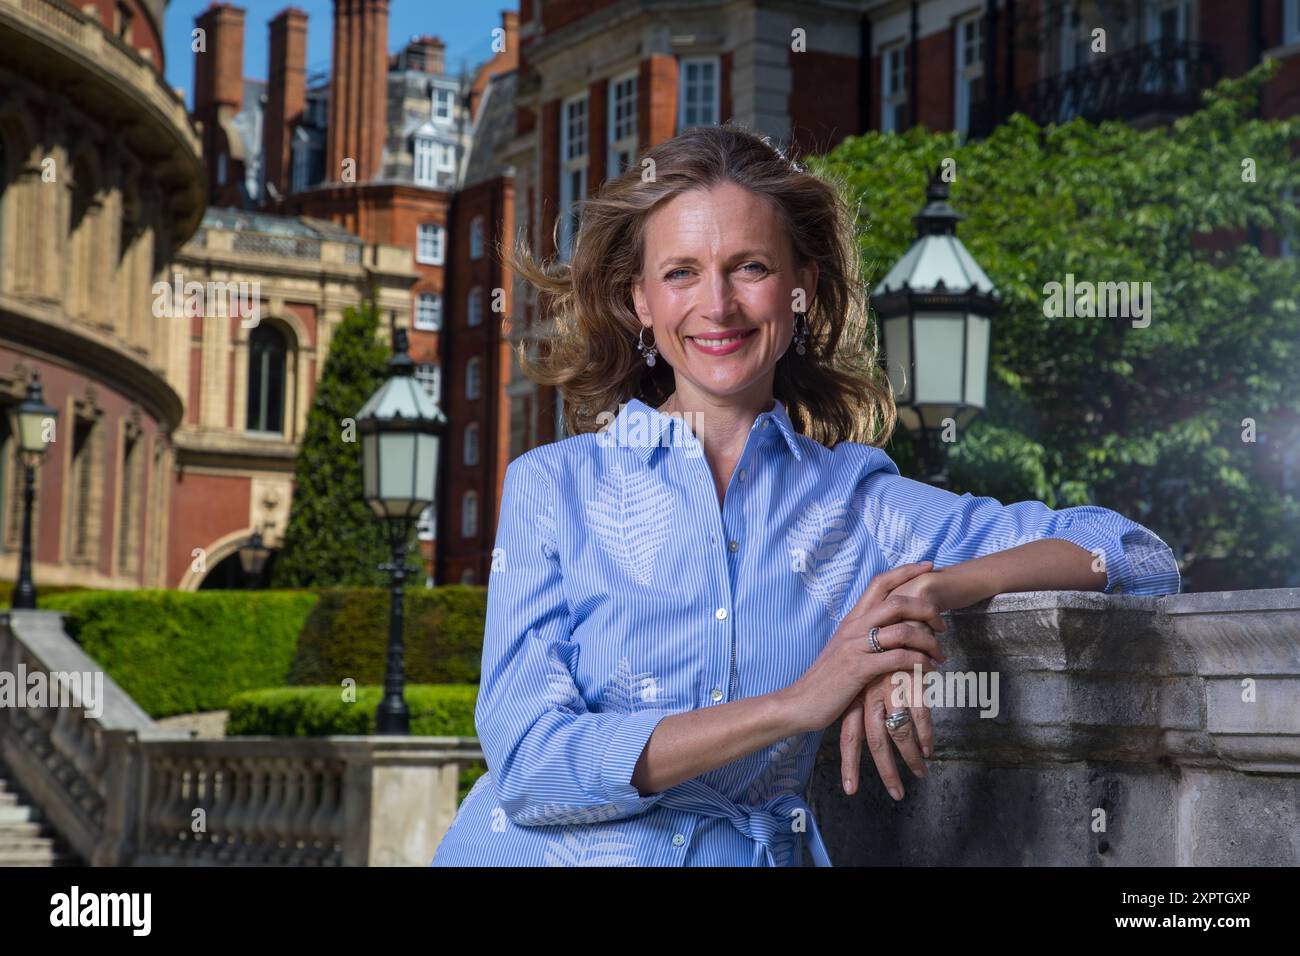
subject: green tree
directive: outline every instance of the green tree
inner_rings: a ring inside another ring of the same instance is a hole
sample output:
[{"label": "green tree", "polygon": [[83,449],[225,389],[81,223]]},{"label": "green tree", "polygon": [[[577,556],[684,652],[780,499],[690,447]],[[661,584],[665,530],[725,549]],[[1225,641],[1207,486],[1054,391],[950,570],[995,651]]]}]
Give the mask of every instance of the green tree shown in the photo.
[{"label": "green tree", "polygon": [[[1201,109],[1163,128],[1140,131],[1119,122],[1039,126],[1019,113],[981,142],[923,130],[852,137],[808,166],[844,179],[859,208],[859,237],[872,287],[915,238],[911,217],[923,204],[927,175],[947,157],[956,161],[950,201],[965,217],[957,233],[999,289],[1005,305],[993,324],[987,408],[949,450],[952,487],[1009,501],[1037,498],[1055,508],[1090,503],[1110,507],[1146,524],[1182,555],[1185,580],[1199,562],[1222,562],[1228,587],[1282,587],[1300,566],[1300,507],[1281,487],[1282,455],[1300,439],[1300,396],[1295,368],[1300,341],[1300,269],[1295,258],[1269,258],[1245,240],[1248,226],[1300,240],[1300,215],[1284,191],[1300,196],[1300,166],[1290,148],[1300,137],[1300,117],[1266,121],[1252,118],[1260,88],[1277,67],[1268,61],[1242,77],[1223,81],[1205,96]],[[1045,308],[1047,282],[1065,282],[1067,273],[1091,282],[1150,281],[1154,305],[1148,327],[1134,327],[1128,318],[1050,317]],[[912,440],[900,429],[888,450],[905,473],[918,474]],[[1258,441],[1250,441],[1248,419],[1254,420]]]},{"label": "green tree", "polygon": [[333,334],[327,358],[308,417],[306,432],[295,463],[295,491],[282,547],[275,558],[271,578],[272,587],[307,587],[386,584],[389,578],[377,568],[391,557],[383,525],[362,498],[361,437],[346,426],[386,378],[388,351],[377,337],[379,317],[372,304],[359,309],[348,308]]}]

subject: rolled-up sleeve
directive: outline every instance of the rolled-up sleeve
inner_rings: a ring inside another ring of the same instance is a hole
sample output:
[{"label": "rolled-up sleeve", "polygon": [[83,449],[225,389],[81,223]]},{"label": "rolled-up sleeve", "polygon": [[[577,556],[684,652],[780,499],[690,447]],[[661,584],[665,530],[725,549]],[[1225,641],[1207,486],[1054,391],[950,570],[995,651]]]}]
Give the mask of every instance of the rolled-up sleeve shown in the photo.
[{"label": "rolled-up sleeve", "polygon": [[556,524],[556,484],[532,451],[509,464],[504,480],[499,522],[488,590],[481,679],[474,720],[503,811],[520,825],[588,822],[633,816],[652,808],[665,794],[642,796],[631,783],[633,771],[657,723],[669,714],[665,710],[642,710],[631,713],[590,711],[576,684],[578,645],[571,640],[570,612],[565,595]]},{"label": "rolled-up sleeve", "polygon": [[895,463],[881,449],[875,449],[867,473],[859,485],[858,507],[871,535],[892,566],[924,560],[933,561],[936,569],[1038,540],[1054,538],[1070,541],[1091,552],[1108,575],[1104,592],[1146,595],[1177,593],[1182,585],[1174,553],[1154,532],[1110,509],[1097,506],[1078,506],[1055,510],[1036,500],[1005,505],[992,497],[957,494],[901,476]]}]

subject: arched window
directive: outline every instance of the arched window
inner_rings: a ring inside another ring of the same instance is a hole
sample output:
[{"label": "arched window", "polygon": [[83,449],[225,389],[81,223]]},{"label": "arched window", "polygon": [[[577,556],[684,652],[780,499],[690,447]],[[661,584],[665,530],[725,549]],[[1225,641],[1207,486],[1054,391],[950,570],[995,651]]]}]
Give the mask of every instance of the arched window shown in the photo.
[{"label": "arched window", "polygon": [[481,324],[483,319],[482,312],[482,308],[483,296],[481,287],[477,286],[470,290],[467,299],[467,324],[470,326],[477,326]]},{"label": "arched window", "polygon": [[479,426],[476,422],[465,425],[463,436],[463,463],[467,466],[473,466],[478,464],[480,455],[479,448]]},{"label": "arched window", "polygon": [[471,357],[466,364],[466,400],[477,400],[481,394],[481,360],[477,357]]},{"label": "arched window", "polygon": [[478,518],[478,497],[476,491],[470,489],[464,493],[462,501],[462,537],[472,537],[477,534]]},{"label": "arched window", "polygon": [[249,334],[249,348],[246,428],[249,432],[283,433],[287,347],[284,335],[270,324],[260,323]]}]

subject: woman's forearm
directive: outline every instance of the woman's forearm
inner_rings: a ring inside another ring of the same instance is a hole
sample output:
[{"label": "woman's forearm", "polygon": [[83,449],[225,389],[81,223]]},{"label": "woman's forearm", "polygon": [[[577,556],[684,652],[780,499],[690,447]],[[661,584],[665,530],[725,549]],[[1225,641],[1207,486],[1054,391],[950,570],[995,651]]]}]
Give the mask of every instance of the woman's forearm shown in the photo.
[{"label": "woman's forearm", "polygon": [[772,693],[670,715],[657,724],[635,768],[631,782],[643,796],[649,796],[741,758],[801,731],[790,717],[782,694]]},{"label": "woman's forearm", "polygon": [[[942,608],[965,607],[1001,593],[1042,590],[1104,590],[1108,579],[1103,563],[1087,549],[1064,539],[1041,539],[993,554],[955,564],[932,572],[931,593]],[[1093,570],[1094,564],[1102,570]]]}]

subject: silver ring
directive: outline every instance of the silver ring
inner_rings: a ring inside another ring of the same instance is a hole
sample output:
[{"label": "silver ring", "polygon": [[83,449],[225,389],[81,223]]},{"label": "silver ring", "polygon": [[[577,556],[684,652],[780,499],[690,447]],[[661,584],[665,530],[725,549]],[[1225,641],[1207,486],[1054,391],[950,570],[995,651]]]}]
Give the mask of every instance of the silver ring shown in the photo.
[{"label": "silver ring", "polygon": [[886,716],[885,723],[889,731],[893,732],[905,726],[911,722],[910,712],[907,710],[901,710]]},{"label": "silver ring", "polygon": [[884,652],[878,641],[876,636],[879,630],[879,627],[872,627],[869,631],[868,636],[872,652],[879,653]]}]

